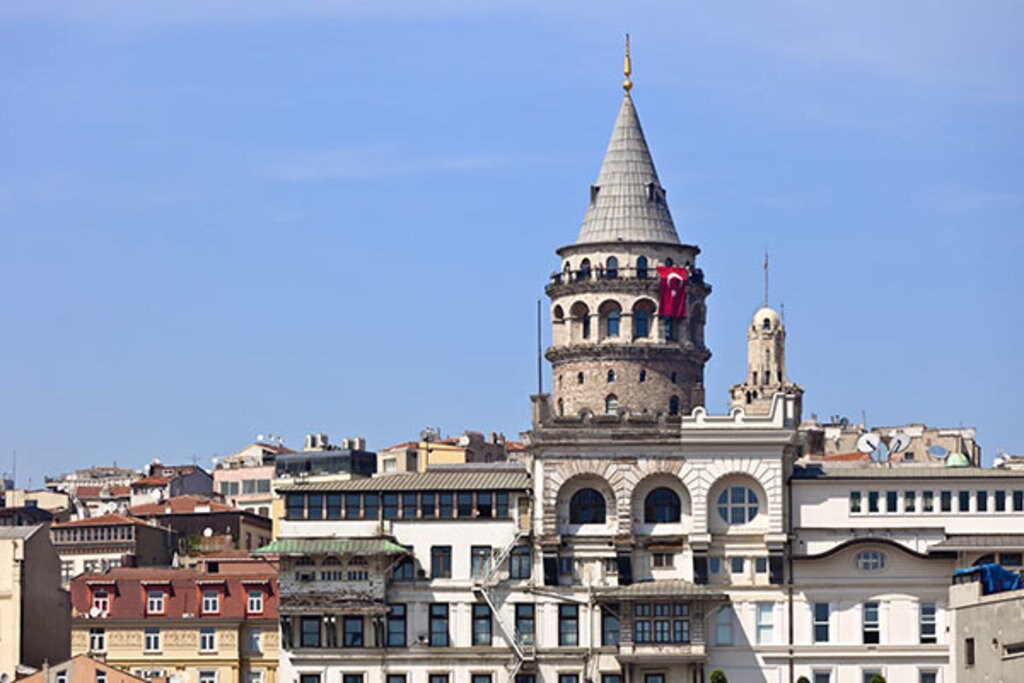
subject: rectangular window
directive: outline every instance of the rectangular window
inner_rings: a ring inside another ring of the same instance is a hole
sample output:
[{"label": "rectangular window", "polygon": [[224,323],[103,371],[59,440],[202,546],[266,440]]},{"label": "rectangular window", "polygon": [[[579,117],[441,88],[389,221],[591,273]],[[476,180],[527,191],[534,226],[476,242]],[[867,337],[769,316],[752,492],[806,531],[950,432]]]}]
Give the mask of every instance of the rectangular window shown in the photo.
[{"label": "rectangular window", "polygon": [[431,578],[451,578],[452,552],[451,546],[433,546],[431,549]]},{"label": "rectangular window", "polygon": [[880,670],[876,669],[871,669],[869,670],[862,670],[862,683],[871,683],[873,678],[877,675],[882,675]]},{"label": "rectangular window", "polygon": [[558,638],[558,642],[559,646],[570,647],[574,647],[578,645],[578,635],[579,609],[577,605],[564,605],[559,605]]},{"label": "rectangular window", "polygon": [[772,644],[774,641],[774,603],[757,603],[756,609],[757,627],[757,640],[758,644]]},{"label": "rectangular window", "polygon": [[428,678],[429,683],[448,683],[449,678],[447,674],[430,674]]},{"label": "rectangular window", "polygon": [[474,604],[472,607],[472,644],[482,646],[491,646],[492,642],[492,627],[491,612],[488,604]]},{"label": "rectangular window", "polygon": [[471,518],[473,515],[473,494],[469,492],[461,492],[457,494],[457,512],[459,518]]},{"label": "rectangular window", "polygon": [[916,512],[916,495],[915,491],[904,491],[904,512]]},{"label": "rectangular window", "polygon": [[940,507],[942,512],[952,512],[952,491],[940,491]]},{"label": "rectangular window", "polygon": [[994,508],[996,512],[1005,512],[1006,508],[1006,492],[1002,490],[999,490],[994,493]]},{"label": "rectangular window", "polygon": [[654,623],[654,641],[657,643],[668,643],[671,639],[671,623],[669,618],[671,615],[671,604],[660,603],[653,605],[655,618]]},{"label": "rectangular window", "polygon": [[868,513],[875,513],[879,512],[879,503],[880,497],[878,491],[870,491],[868,494]]},{"label": "rectangular window", "polygon": [[813,643],[829,643],[829,625],[830,611],[829,604],[825,602],[813,603]]},{"label": "rectangular window", "polygon": [[302,617],[300,623],[300,646],[304,648],[319,648],[321,645],[321,626],[320,617]]},{"label": "rectangular window", "polygon": [[970,491],[958,491],[959,503],[959,512],[970,512]]},{"label": "rectangular window", "polygon": [[673,642],[680,643],[690,643],[689,605],[684,603],[677,603],[674,605],[673,634]]},{"label": "rectangular window", "polygon": [[966,638],[964,642],[964,655],[965,665],[972,668],[975,664],[975,643],[974,638]]},{"label": "rectangular window", "polygon": [[326,499],[327,519],[334,520],[341,519],[342,515],[342,498],[341,494],[327,494]]},{"label": "rectangular window", "polygon": [[345,518],[350,520],[359,519],[361,514],[360,494],[345,494]]},{"label": "rectangular window", "polygon": [[414,493],[406,493],[402,495],[402,519],[413,519],[417,518],[418,505],[417,500],[417,495]]},{"label": "rectangular window", "polygon": [[247,593],[247,612],[250,614],[261,614],[263,611],[263,591],[259,589],[249,589]]},{"label": "rectangular window", "polygon": [[889,513],[893,513],[897,512],[898,508],[898,493],[895,491],[886,491],[886,511]]},{"label": "rectangular window", "polygon": [[345,616],[343,619],[343,647],[348,648],[359,648],[364,647],[364,621],[362,616]]},{"label": "rectangular window", "polygon": [[449,643],[448,618],[448,605],[445,603],[434,603],[429,606],[429,645],[435,647],[447,647]]},{"label": "rectangular window", "polygon": [[220,610],[220,594],[218,590],[204,589],[202,592],[202,604],[201,609],[203,614],[217,614]]},{"label": "rectangular window", "polygon": [[379,495],[374,493],[363,494],[363,518],[369,520],[378,520],[379,504]]},{"label": "rectangular window", "polygon": [[601,624],[602,628],[601,635],[601,642],[602,646],[615,646],[619,644],[620,638],[620,621],[618,615],[619,605],[603,605],[601,608]]},{"label": "rectangular window", "polygon": [[827,671],[815,671],[813,674],[813,683],[831,683],[831,672]]},{"label": "rectangular window", "polygon": [[320,674],[300,674],[299,679],[299,683],[320,683]]},{"label": "rectangular window", "polygon": [[438,497],[439,505],[439,517],[443,519],[449,519],[453,518],[453,493],[440,493]]},{"label": "rectangular window", "polygon": [[721,558],[716,556],[708,556],[708,565],[710,574],[717,575],[721,573]]},{"label": "rectangular window", "polygon": [[161,646],[160,629],[153,627],[146,627],[144,631],[144,650],[147,652],[157,652],[161,650]]},{"label": "rectangular window", "polygon": [[204,627],[200,629],[200,644],[199,648],[201,652],[215,652],[217,648],[216,645],[216,629]]},{"label": "rectangular window", "polygon": [[1024,553],[1016,552],[1011,553],[1000,553],[999,558],[999,563],[1005,567],[1021,567],[1024,562]]},{"label": "rectangular window", "polygon": [[492,683],[491,678],[492,680],[491,674],[471,674],[471,683]]},{"label": "rectangular window", "polygon": [[470,573],[472,578],[481,579],[486,577],[489,572],[492,550],[491,546],[471,546],[471,571]]},{"label": "rectangular window", "polygon": [[511,552],[509,560],[509,575],[511,579],[529,579],[531,576],[531,550],[529,545],[521,545],[515,547]]},{"label": "rectangular window", "polygon": [[764,574],[768,573],[768,558],[763,556],[755,558],[755,570],[757,574]]},{"label": "rectangular window", "polygon": [[922,491],[922,512],[930,513],[934,511],[934,492],[929,490]]},{"label": "rectangular window", "polygon": [[102,653],[106,651],[105,628],[90,628],[89,633],[89,648],[90,652]]},{"label": "rectangular window", "polygon": [[653,641],[653,633],[651,617],[653,612],[652,605],[647,603],[636,603],[633,608],[634,616],[634,643],[641,644],[649,643]]},{"label": "rectangular window", "polygon": [[509,494],[506,492],[499,492],[495,494],[495,516],[498,518],[507,518],[509,515]]},{"label": "rectangular window", "polygon": [[106,590],[98,590],[93,593],[92,607],[102,613],[105,612],[109,612],[110,604],[110,593]]},{"label": "rectangular window", "polygon": [[715,633],[716,637],[715,642],[717,645],[730,646],[733,644],[733,628],[732,609],[729,607],[722,607],[715,613]]},{"label": "rectangular window", "polygon": [[976,512],[987,512],[988,508],[988,492],[983,490],[976,492]]},{"label": "rectangular window", "polygon": [[559,674],[558,679],[558,683],[579,683],[579,678],[578,674]]},{"label": "rectangular window", "polygon": [[387,618],[387,647],[405,647],[407,642],[407,623],[406,606],[403,604],[395,604],[390,606],[389,612]]},{"label": "rectangular window", "polygon": [[558,557],[558,572],[559,576],[573,577],[575,573],[574,570],[574,561],[572,555],[562,555]]},{"label": "rectangular window", "polygon": [[938,675],[937,671],[933,670],[926,671],[919,671],[919,683],[937,683],[938,679]]},{"label": "rectangular window", "polygon": [[601,683],[622,683],[622,678],[620,674],[606,674],[601,675]]},{"label": "rectangular window", "polygon": [[411,553],[412,547],[406,547],[410,554],[402,558],[397,562],[392,571],[392,578],[397,581],[412,580],[415,578],[415,563]]},{"label": "rectangular window", "polygon": [[161,590],[149,590],[147,593],[146,614],[156,615],[163,614],[165,609],[165,592]]},{"label": "rectangular window", "polygon": [[922,602],[920,605],[919,624],[920,630],[920,642],[923,644],[933,644],[937,642],[937,622],[936,613],[937,615],[936,603],[932,602]]},{"label": "rectangular window", "polygon": [[406,674],[387,674],[385,679],[386,683],[406,683]]},{"label": "rectangular window", "polygon": [[860,491],[852,491],[849,495],[849,508],[851,513],[860,513],[862,510],[862,495]]},{"label": "rectangular window", "polygon": [[397,493],[385,493],[382,497],[382,502],[383,518],[386,520],[393,520],[398,518],[398,504],[399,498]]},{"label": "rectangular window", "polygon": [[298,494],[290,494],[286,496],[286,504],[287,510],[286,515],[288,520],[300,520],[304,518],[305,500],[304,495]]},{"label": "rectangular window", "polygon": [[1013,511],[1018,512],[1024,511],[1024,490],[1014,490],[1012,494],[1013,502]]},{"label": "rectangular window", "polygon": [[481,518],[493,518],[493,513],[492,494],[488,492],[481,492],[477,494],[477,503],[476,507],[477,511],[477,516]]},{"label": "rectangular window", "polygon": [[247,651],[251,653],[257,653],[261,652],[261,629],[257,628],[249,628],[246,632]]},{"label": "rectangular window", "polygon": [[652,554],[652,568],[660,569],[673,568],[675,555],[672,553],[665,553],[657,552]]},{"label": "rectangular window", "polygon": [[732,557],[730,560],[730,573],[735,576],[742,576],[745,572],[745,558],[741,557]]},{"label": "rectangular window", "polygon": [[880,640],[879,607],[879,602],[865,602],[862,607],[862,635],[864,644],[878,644]]},{"label": "rectangular window", "polygon": [[436,497],[434,493],[421,493],[421,505],[422,517],[427,518],[434,518],[436,513],[435,511]]},{"label": "rectangular window", "polygon": [[342,683],[363,683],[363,674],[343,674],[342,679]]},{"label": "rectangular window", "polygon": [[516,634],[524,645],[533,645],[535,636],[535,605],[527,603],[520,603],[515,605],[515,628]]}]

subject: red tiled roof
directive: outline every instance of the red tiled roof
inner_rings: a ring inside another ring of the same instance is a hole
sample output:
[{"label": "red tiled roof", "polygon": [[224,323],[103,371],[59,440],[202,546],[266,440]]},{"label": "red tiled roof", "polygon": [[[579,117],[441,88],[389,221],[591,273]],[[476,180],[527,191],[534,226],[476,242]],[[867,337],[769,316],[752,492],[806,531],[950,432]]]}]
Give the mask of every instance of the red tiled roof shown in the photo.
[{"label": "red tiled roof", "polygon": [[846,462],[871,461],[870,455],[859,452],[828,455],[823,456],[823,461],[834,462]]},{"label": "red tiled roof", "polygon": [[65,522],[52,524],[52,528],[61,528],[91,526],[103,526],[122,525],[129,524],[133,525],[152,526],[151,524],[143,520],[130,516],[119,514],[108,514],[97,517],[86,518]]},{"label": "red tiled roof", "polygon": [[161,477],[146,477],[134,481],[131,485],[133,488],[139,486],[161,486],[169,483],[169,479]]},{"label": "red tiled roof", "polygon": [[[80,499],[100,498],[105,496],[101,495],[104,487],[100,486],[78,486],[74,492],[76,497]],[[108,488],[108,495],[105,497],[126,497],[130,495],[130,486],[125,485],[123,486],[112,486]]]},{"label": "red tiled roof", "polygon": [[506,452],[521,452],[526,450],[526,447],[525,443],[516,441],[506,441],[505,444]]},{"label": "red tiled roof", "polygon": [[416,442],[407,441],[387,447],[380,450],[385,451],[390,451],[399,449],[418,448],[418,443]]},{"label": "red tiled roof", "polygon": [[128,508],[131,514],[141,516],[150,516],[170,514],[191,514],[196,513],[196,507],[206,507],[200,512],[241,512],[240,509],[199,496],[185,495],[171,498],[163,502],[139,505]]}]

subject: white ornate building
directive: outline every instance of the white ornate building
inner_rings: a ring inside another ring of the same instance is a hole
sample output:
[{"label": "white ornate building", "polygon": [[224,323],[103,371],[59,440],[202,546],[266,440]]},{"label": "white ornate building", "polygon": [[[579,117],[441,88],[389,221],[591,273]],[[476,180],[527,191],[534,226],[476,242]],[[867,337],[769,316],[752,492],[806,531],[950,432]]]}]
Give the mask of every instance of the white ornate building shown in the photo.
[{"label": "white ornate building", "polygon": [[[282,681],[293,683],[701,683],[718,667],[735,683],[862,683],[877,671],[893,683],[953,683],[946,620],[947,588],[953,568],[992,554],[1005,564],[1021,566],[1024,472],[921,464],[834,463],[805,456],[806,432],[800,429],[803,390],[786,377],[783,321],[769,308],[758,309],[748,331],[749,365],[743,382],[732,389],[729,415],[709,415],[704,408],[706,299],[712,291],[695,262],[700,250],[679,240],[629,92],[628,56],[626,92],[577,241],[558,250],[559,267],[550,280],[553,393],[534,396],[527,454],[521,463],[451,466],[357,480],[295,480],[276,488],[284,503],[277,540],[265,552],[281,555]],[[657,316],[659,264],[689,267],[687,318],[668,321]]]}]

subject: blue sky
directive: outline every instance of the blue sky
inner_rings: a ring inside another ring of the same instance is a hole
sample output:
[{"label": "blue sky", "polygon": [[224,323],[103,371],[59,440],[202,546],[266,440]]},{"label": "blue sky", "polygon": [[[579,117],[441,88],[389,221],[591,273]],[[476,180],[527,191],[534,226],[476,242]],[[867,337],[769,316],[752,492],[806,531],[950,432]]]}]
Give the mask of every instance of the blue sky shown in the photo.
[{"label": "blue sky", "polygon": [[681,236],[702,248],[701,264],[714,288],[708,311],[708,407],[723,411],[729,386],[745,373],[745,325],[760,301],[762,252],[771,251],[771,303],[786,305],[789,374],[806,388],[805,412],[858,418],[864,409],[871,424],[975,425],[989,461],[998,448],[1024,453],[1024,423],[1019,419],[1024,241],[1024,49],[1019,2],[674,3],[548,2],[355,2],[183,0],[162,3],[6,0],[0,8],[0,312],[0,469],[17,449],[20,482],[87,464],[185,461],[229,453],[261,433],[281,434],[295,447],[307,432],[366,437],[377,448],[415,436],[423,426],[516,433],[528,427],[529,396],[535,386],[534,310],[559,246],[574,240],[620,99],[622,33],[633,34],[635,100]]}]

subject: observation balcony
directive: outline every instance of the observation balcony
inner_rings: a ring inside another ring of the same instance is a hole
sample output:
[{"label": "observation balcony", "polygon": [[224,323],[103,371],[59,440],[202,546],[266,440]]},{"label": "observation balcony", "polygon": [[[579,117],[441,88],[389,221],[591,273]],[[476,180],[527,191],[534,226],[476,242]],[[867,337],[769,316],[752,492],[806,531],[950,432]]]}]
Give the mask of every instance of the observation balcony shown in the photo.
[{"label": "observation balcony", "polygon": [[[657,294],[659,281],[656,267],[639,268],[631,267],[619,267],[611,270],[598,266],[584,269],[558,271],[551,273],[548,284],[545,289],[546,294],[552,298],[566,294],[593,291],[621,291],[629,293],[646,293]],[[691,268],[687,287],[699,287],[706,293],[710,293],[710,286],[705,283],[703,272],[700,268]]]}]

